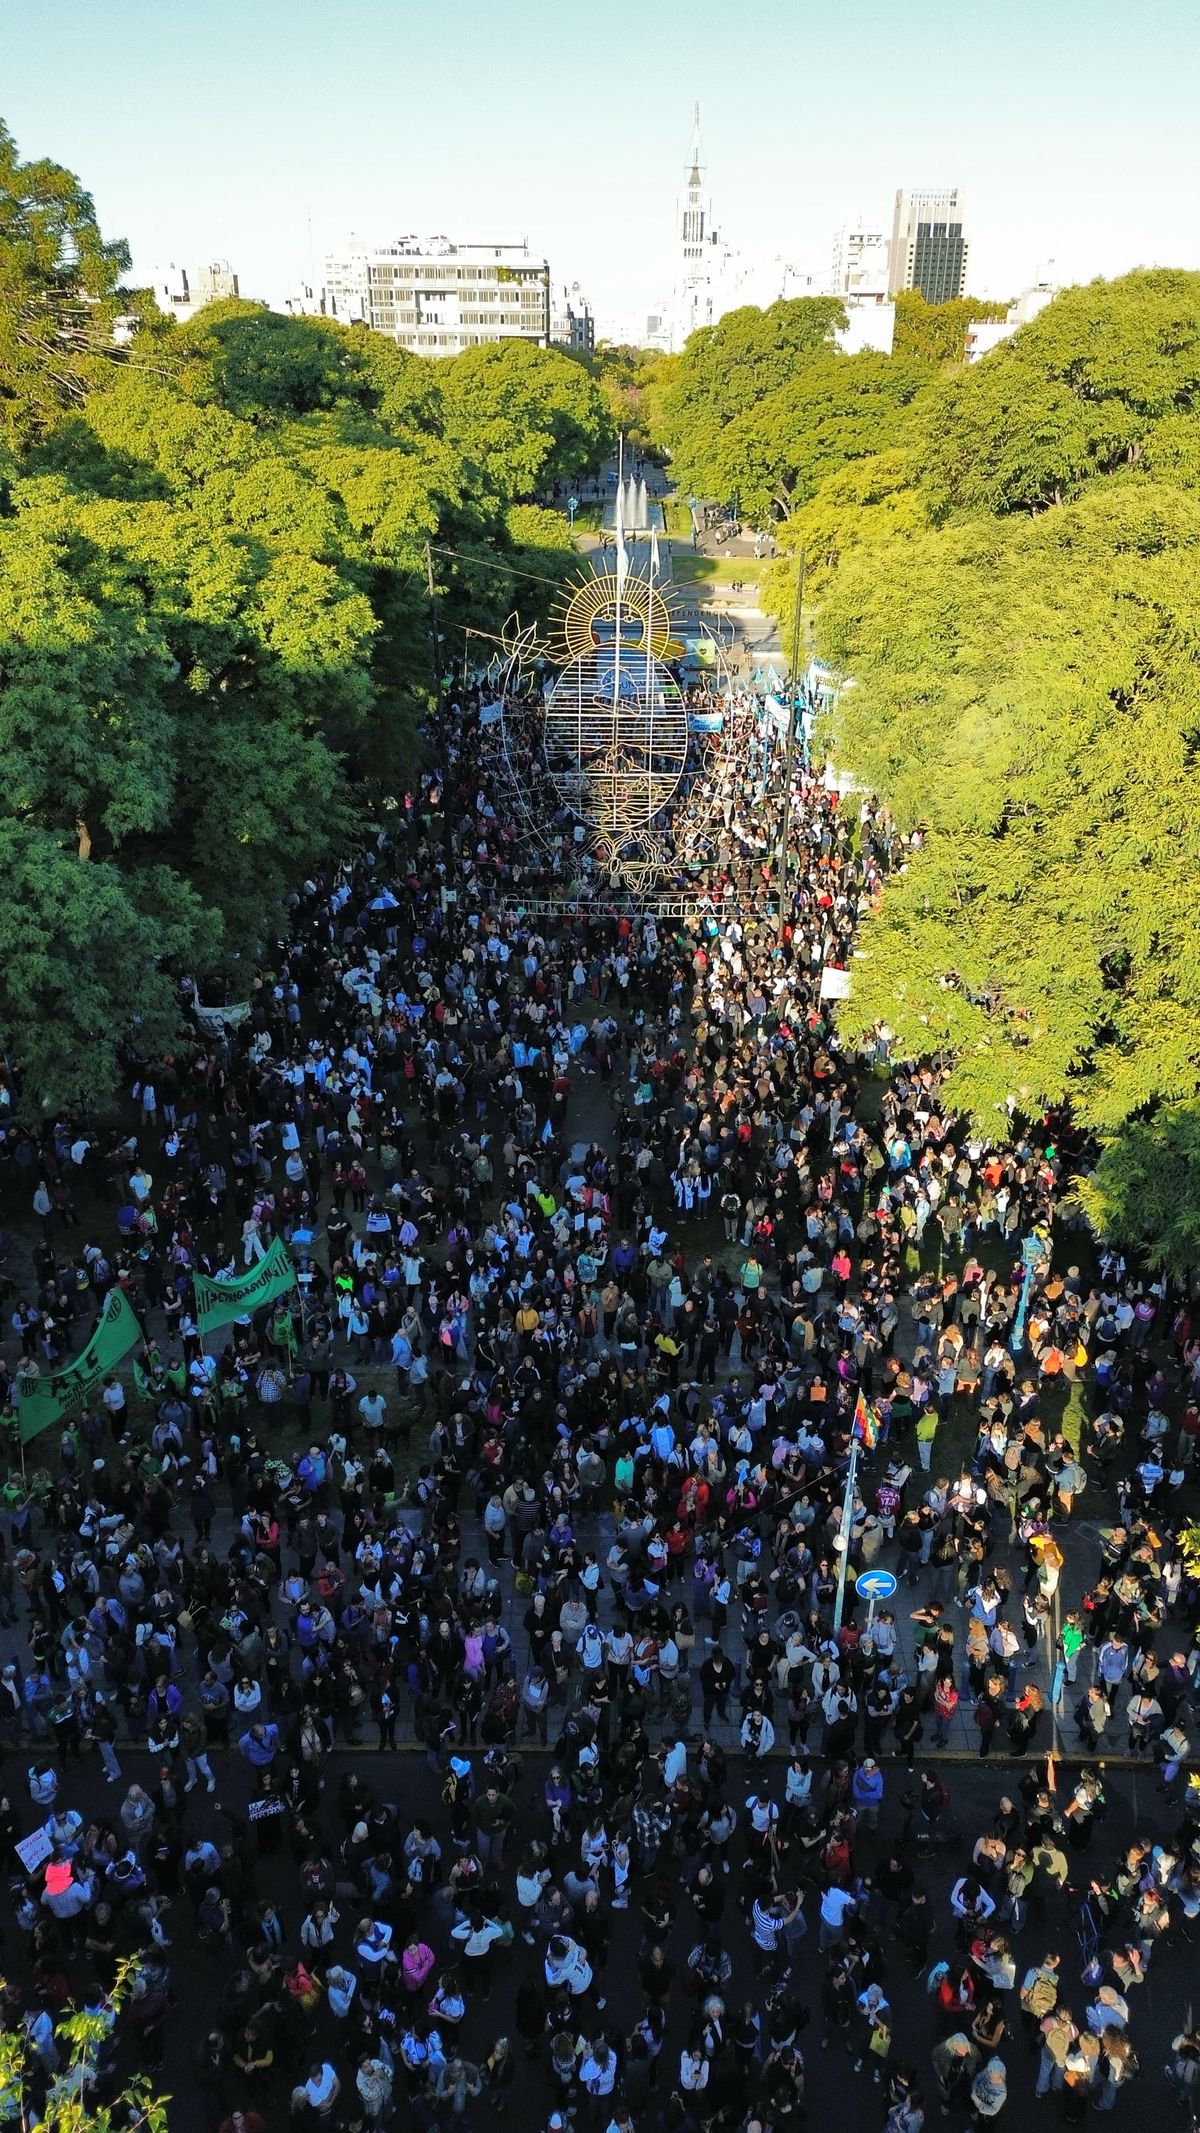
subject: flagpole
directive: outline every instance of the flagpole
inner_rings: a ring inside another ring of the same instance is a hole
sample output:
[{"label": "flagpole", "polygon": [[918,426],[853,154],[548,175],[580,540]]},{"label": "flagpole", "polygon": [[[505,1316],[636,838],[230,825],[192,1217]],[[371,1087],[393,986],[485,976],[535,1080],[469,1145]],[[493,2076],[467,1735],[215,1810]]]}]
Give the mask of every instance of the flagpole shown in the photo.
[{"label": "flagpole", "polygon": [[657,535],[654,529],[649,543],[648,558],[647,632],[645,673],[649,722],[647,735],[648,821],[653,818],[654,739],[655,707],[653,637],[654,617],[653,604],[657,557]]},{"label": "flagpole", "polygon": [[613,691],[612,767],[612,827],[615,839],[616,823],[616,776],[617,722],[619,707],[621,648],[621,607],[624,572],[626,568],[623,513],[623,432],[619,432],[618,473],[616,522],[616,598]]},{"label": "flagpole", "polygon": [[856,1487],[859,1440],[852,1436],[848,1473],[840,1526],[840,1555],[833,1625],[834,1636],[840,1631],[843,1619],[849,1555],[849,1547]]}]

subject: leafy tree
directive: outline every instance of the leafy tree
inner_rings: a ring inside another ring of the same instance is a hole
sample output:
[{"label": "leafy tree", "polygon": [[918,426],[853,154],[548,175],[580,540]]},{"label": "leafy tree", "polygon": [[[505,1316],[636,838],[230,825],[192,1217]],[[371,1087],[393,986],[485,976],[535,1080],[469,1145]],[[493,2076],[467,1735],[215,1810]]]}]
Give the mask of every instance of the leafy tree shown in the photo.
[{"label": "leafy tree", "polygon": [[805,554],[806,597],[814,602],[824,595],[844,557],[857,548],[914,534],[929,522],[924,498],[915,484],[919,470],[912,451],[900,446],[848,462],[822,482],[810,501],[795,511],[777,532],[777,555],[761,581],[763,606],[783,624],[793,615],[799,554]]},{"label": "leafy tree", "polygon": [[174,957],[200,977],[253,960],[278,932],[281,901],[294,879],[351,838],[364,805],[411,769],[418,719],[432,692],[426,552],[435,552],[441,627],[451,659],[467,624],[497,630],[515,603],[540,616],[568,562],[560,519],[520,501],[597,459],[612,435],[603,397],[591,376],[563,355],[524,344],[482,350],[447,366],[411,357],[381,337],[240,302],[210,306],[182,328],[147,304],[129,349],[112,349],[111,317],[138,303],[117,288],[125,248],[101,241],[91,202],[73,177],[52,164],[23,165],[0,129],[0,739],[7,773],[0,797],[0,934],[9,950],[0,979],[0,1015],[29,1106],[86,1093],[101,1104],[118,1088],[118,1049],[133,1024],[145,1049],[159,1049],[175,1035]]},{"label": "leafy tree", "polygon": [[1072,1199],[1098,1233],[1144,1256],[1151,1266],[1181,1278],[1200,1263],[1200,1103],[1168,1104],[1148,1118],[1134,1120],[1102,1152],[1094,1170],[1076,1181]]},{"label": "leafy tree", "polygon": [[901,292],[895,299],[894,356],[940,370],[948,365],[965,365],[967,328],[974,321],[991,321],[1004,319],[1009,307],[1007,303],[990,301],[969,296],[930,306],[919,290]]},{"label": "leafy tree", "polygon": [[614,429],[595,382],[561,350],[540,348],[527,341],[508,341],[469,349],[441,366],[446,436],[488,491],[505,503],[527,500],[585,468],[596,466],[612,446]]},{"label": "leafy tree", "polygon": [[677,484],[705,496],[738,497],[742,512],[756,520],[784,519],[811,499],[824,480],[852,460],[875,454],[901,434],[903,412],[927,385],[929,373],[922,367],[870,353],[844,357],[833,348],[833,333],[845,317],[841,304],[830,298],[774,304],[767,311],[743,310],[692,337],[662,388],[653,397],[656,431],[670,451]]},{"label": "leafy tree", "polygon": [[782,300],[764,309],[745,307],[727,314],[714,326],[692,334],[682,355],[675,360],[656,402],[657,426],[663,445],[671,454],[683,486],[696,487],[690,471],[696,451],[711,441],[721,426],[744,414],[791,381],[798,370],[819,353],[831,349],[835,330],[845,323],[845,309],[835,298]]},{"label": "leafy tree", "polygon": [[934,511],[1038,511],[1079,496],[1090,482],[1118,474],[1193,479],[1197,463],[1197,418],[1200,414],[1200,275],[1156,268],[1068,290],[982,361],[945,383],[927,404],[926,477]]},{"label": "leafy tree", "polygon": [[842,695],[834,723],[837,757],[882,796],[916,844],[864,930],[845,1030],[853,1036],[884,1022],[904,1055],[941,1054],[951,1061],[946,1101],[994,1130],[998,1115],[1068,1103],[1078,1121],[1108,1144],[1155,1106],[1190,1102],[1200,1095],[1200,951],[1190,896],[1200,852],[1200,776],[1194,750],[1200,719],[1199,500],[1162,485],[1119,482],[1039,518],[973,519],[853,551],[843,562],[819,621],[820,650],[858,685]]},{"label": "leafy tree", "polygon": [[259,425],[332,408],[345,400],[366,407],[371,399],[369,373],[359,354],[364,340],[332,321],[316,318],[293,318],[272,312],[263,305],[234,299],[206,305],[173,336],[174,361],[199,398],[214,400],[231,413]]},{"label": "leafy tree", "polygon": [[641,452],[658,451],[658,441],[654,427],[655,395],[664,376],[668,373],[673,360],[649,349],[601,342],[593,352],[564,351],[582,365],[598,386],[614,431],[623,432],[628,443]]},{"label": "leafy tree", "polygon": [[523,620],[546,624],[559,587],[579,568],[579,555],[560,515],[536,506],[516,505],[506,513],[506,531],[510,545],[509,558],[515,570],[525,573],[516,582],[517,603]]},{"label": "leafy tree", "polygon": [[5,886],[0,901],[0,1009],[10,1054],[18,1063],[28,1108],[65,1106],[83,1097],[99,1108],[116,1098],[123,1084],[119,1048],[133,1027],[150,1055],[168,1049],[179,1028],[176,988],[165,966],[176,955],[190,968],[213,966],[221,941],[221,923],[199,895],[167,868],[142,868],[135,879],[110,860],[80,864],[74,837],[0,816],[0,861]]},{"label": "leafy tree", "polygon": [[903,430],[902,414],[926,383],[922,372],[874,352],[848,356],[821,350],[786,383],[739,416],[715,428],[706,441],[693,440],[691,470],[702,493],[726,497],[738,492],[743,513],[756,521],[787,517],[816,494],[822,482],[852,461],[876,454]]},{"label": "leafy tree", "polygon": [[119,276],[130,264],[126,245],[101,239],[92,200],[72,174],[50,160],[21,163],[11,134],[0,120],[0,435],[20,448],[44,431],[64,407],[78,404],[101,363],[112,360],[111,323],[120,308],[115,293]]},{"label": "leafy tree", "polygon": [[44,2106],[39,2101],[45,2084],[33,2049],[22,2027],[6,2028],[0,2035],[0,2106],[5,2124],[41,2127],[45,2133],[136,2133],[168,2133],[168,2099],[157,2095],[148,2076],[138,2072],[125,2076],[116,2102],[104,2101],[112,2084],[97,2082],[97,2071],[109,2046],[114,2017],[142,1990],[143,1979],[137,1961],[122,1960],[106,2004],[65,2009],[54,2023],[61,2064],[47,2085]]}]

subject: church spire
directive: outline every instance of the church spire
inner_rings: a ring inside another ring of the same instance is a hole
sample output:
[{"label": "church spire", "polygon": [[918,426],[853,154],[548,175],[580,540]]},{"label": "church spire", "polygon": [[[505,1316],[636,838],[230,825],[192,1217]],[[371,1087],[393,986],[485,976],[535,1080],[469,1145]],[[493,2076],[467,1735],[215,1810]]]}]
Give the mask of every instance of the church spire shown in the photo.
[{"label": "church spire", "polygon": [[694,105],[694,118],[689,157],[689,172],[688,183],[689,189],[700,189],[703,181],[703,169],[700,124],[700,108],[698,100]]}]

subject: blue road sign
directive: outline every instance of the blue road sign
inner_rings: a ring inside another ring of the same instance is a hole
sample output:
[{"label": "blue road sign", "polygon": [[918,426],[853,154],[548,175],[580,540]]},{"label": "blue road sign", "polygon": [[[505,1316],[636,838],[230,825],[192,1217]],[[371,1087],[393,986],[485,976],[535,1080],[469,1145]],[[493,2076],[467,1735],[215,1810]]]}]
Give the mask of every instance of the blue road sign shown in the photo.
[{"label": "blue road sign", "polygon": [[870,1602],[882,1601],[891,1598],[897,1590],[897,1578],[888,1570],[872,1568],[858,1574],[855,1580],[855,1591],[859,1597]]}]

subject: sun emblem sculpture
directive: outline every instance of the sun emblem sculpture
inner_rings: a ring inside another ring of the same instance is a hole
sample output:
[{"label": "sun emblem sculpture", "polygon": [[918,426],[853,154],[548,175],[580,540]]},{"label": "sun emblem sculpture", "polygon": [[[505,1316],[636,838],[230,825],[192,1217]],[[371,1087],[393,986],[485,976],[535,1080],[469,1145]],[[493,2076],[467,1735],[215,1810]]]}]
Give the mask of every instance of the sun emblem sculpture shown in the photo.
[{"label": "sun emblem sculpture", "polygon": [[545,768],[561,801],[582,824],[595,855],[614,873],[632,880],[666,864],[670,810],[687,768],[689,747],[688,710],[668,660],[680,648],[673,643],[671,610],[660,586],[641,576],[600,574],[569,587],[557,615],[552,651],[561,668],[544,693],[543,736]]},{"label": "sun emblem sculpture", "polygon": [[[730,740],[730,678],[718,645],[705,629],[697,641],[681,639],[671,583],[630,570],[583,575],[563,588],[545,639],[510,617],[496,643],[490,675],[495,700],[481,713],[486,746],[527,840],[554,855],[554,875],[561,877],[564,826],[585,880],[603,877],[613,892],[641,897],[686,885],[713,847],[708,825],[719,787],[714,772]],[[678,674],[690,663],[697,675],[695,700],[687,702]],[[698,656],[711,645],[711,661]]]}]

